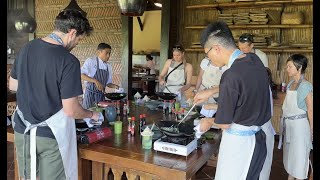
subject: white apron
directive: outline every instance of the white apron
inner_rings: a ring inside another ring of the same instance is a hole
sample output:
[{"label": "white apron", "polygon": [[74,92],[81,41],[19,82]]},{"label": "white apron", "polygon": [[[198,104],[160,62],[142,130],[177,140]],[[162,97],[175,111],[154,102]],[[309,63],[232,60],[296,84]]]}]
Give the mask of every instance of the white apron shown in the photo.
[{"label": "white apron", "polygon": [[[210,89],[208,88],[219,86],[221,77],[223,73],[223,71],[216,67],[214,67],[210,65],[205,70],[204,68],[204,73],[203,73],[201,85],[200,84],[199,90],[201,90]],[[219,96],[219,93],[217,93],[210,97],[207,102],[210,103],[215,103],[217,102],[213,99]]]},{"label": "white apron", "polygon": [[[312,144],[310,130],[310,126],[308,120],[306,116],[306,112],[298,107],[297,100],[297,91],[290,90],[288,89],[282,108],[283,112],[283,117],[282,121],[284,126],[283,159],[284,166],[287,172],[292,176],[299,179],[306,179],[308,175],[309,165],[309,155],[312,148]],[[281,143],[279,142],[278,148],[281,148]]]},{"label": "white apron", "polygon": [[[166,84],[167,88],[164,89],[163,92],[168,93],[170,92],[166,89],[168,88],[171,92],[171,93],[175,93],[177,92],[184,86],[185,82],[185,76],[184,65],[181,65],[181,66],[173,71],[168,77]],[[168,72],[169,73],[175,68],[170,66]]]},{"label": "white apron", "polygon": [[[223,130],[223,132],[219,150],[215,180],[245,180],[247,177],[256,142],[255,133],[257,133],[261,128],[257,126],[252,126],[250,127],[232,123],[230,128]],[[237,133],[244,133],[241,135],[237,135]]]},{"label": "white apron", "polygon": [[41,123],[35,125],[31,125],[28,121],[25,120],[22,113],[17,106],[16,111],[23,122],[25,123],[26,127],[24,134],[30,130],[30,145],[31,167],[31,180],[36,180],[36,136],[37,126],[48,126],[52,131],[57,141],[62,159],[64,168],[65,175],[67,180],[78,180],[78,173],[77,150],[77,144],[76,135],[75,120],[72,118],[65,115],[62,109],[52,116],[45,121]]}]

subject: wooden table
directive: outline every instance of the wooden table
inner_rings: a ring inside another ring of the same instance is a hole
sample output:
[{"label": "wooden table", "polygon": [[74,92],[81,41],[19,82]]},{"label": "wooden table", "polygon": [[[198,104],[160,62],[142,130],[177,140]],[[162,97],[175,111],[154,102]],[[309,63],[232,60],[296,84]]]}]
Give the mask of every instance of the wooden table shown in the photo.
[{"label": "wooden table", "polygon": [[[123,131],[121,135],[115,135],[102,141],[88,145],[79,145],[79,179],[87,180],[92,179],[94,180],[107,179],[110,174],[109,171],[112,171],[115,180],[120,180],[124,173],[129,180],[134,180],[138,175],[141,179],[172,179],[177,180],[192,179],[197,171],[208,161],[213,154],[217,152],[218,145],[217,141],[208,141],[199,148],[193,152],[187,157],[161,152],[157,152],[152,149],[150,150],[144,150],[141,146],[141,139],[138,130],[136,129],[136,135],[132,137],[127,133],[127,123],[125,119],[124,122]],[[143,113],[147,114],[147,121],[149,125],[151,122],[171,118],[162,114],[162,111],[151,111],[143,107],[137,106],[132,106],[130,117],[133,113],[137,120],[139,114]],[[138,126],[138,121],[136,123],[136,127]]]}]

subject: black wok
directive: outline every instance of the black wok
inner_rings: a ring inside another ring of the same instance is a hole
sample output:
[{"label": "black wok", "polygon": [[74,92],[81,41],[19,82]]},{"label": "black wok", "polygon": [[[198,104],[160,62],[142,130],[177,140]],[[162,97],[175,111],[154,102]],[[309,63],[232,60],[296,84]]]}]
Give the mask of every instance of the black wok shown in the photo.
[{"label": "black wok", "polygon": [[167,131],[161,128],[164,127],[171,127],[172,125],[176,125],[180,122],[174,121],[160,121],[154,124],[157,126],[161,133],[162,133],[167,136],[172,137],[186,137],[193,136],[194,134],[194,126],[191,124],[186,123],[182,123],[178,126],[179,130],[179,132],[175,132]]},{"label": "black wok", "polygon": [[126,97],[128,95],[125,93],[105,93],[105,97],[111,100],[120,100]]},{"label": "black wok", "polygon": [[169,93],[159,92],[154,93],[159,97],[164,100],[173,100],[177,95],[173,93]]}]

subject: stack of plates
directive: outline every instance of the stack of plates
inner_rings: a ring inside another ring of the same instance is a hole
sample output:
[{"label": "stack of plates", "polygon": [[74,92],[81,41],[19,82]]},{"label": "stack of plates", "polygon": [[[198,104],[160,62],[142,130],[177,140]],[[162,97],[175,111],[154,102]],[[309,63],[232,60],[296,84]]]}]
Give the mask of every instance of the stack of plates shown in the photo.
[{"label": "stack of plates", "polygon": [[224,21],[226,24],[231,25],[233,24],[233,14],[219,14],[218,16],[218,20]]},{"label": "stack of plates", "polygon": [[251,11],[249,17],[250,15],[250,20],[251,20],[250,24],[267,24],[268,22],[267,13],[262,11]]},{"label": "stack of plates", "polygon": [[233,18],[234,24],[249,24],[250,22],[249,13],[236,13],[238,14],[233,14]]}]

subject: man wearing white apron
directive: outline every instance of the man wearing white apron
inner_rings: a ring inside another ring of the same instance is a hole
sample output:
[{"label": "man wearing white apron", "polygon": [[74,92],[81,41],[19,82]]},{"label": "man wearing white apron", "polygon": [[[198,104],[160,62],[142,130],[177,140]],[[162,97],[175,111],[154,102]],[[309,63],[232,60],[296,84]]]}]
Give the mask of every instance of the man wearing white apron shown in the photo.
[{"label": "man wearing white apron", "polygon": [[[222,128],[223,132],[219,152],[215,180],[258,180],[266,158],[267,153],[266,140],[266,134],[262,126],[266,124],[271,118],[271,108],[268,74],[258,56],[252,53],[244,54],[236,48],[231,31],[225,23],[221,21],[211,23],[202,33],[201,38],[201,43],[207,56],[216,66],[221,67],[226,65],[230,68],[224,72],[221,78],[219,89],[219,106],[215,118],[203,118],[201,121],[200,131],[207,131],[212,125]],[[196,95],[194,99],[195,104],[203,100]]]},{"label": "man wearing white apron", "polygon": [[[200,66],[200,71],[198,75],[196,86],[194,91],[195,93],[199,91],[216,87],[218,88],[218,85],[219,87],[221,77],[224,71],[227,70],[227,66],[219,67],[213,65],[209,59],[205,58],[201,61]],[[207,103],[215,103],[217,102],[213,99],[216,98],[220,95],[217,93],[216,93],[208,99]]]},{"label": "man wearing white apron", "polygon": [[35,180],[37,176],[41,179],[51,180],[64,179],[76,180],[78,178],[77,167],[77,147],[76,140],[75,119],[88,118],[98,120],[99,113],[90,111],[83,109],[79,103],[78,98],[82,93],[80,74],[80,63],[78,59],[69,52],[78,44],[81,39],[90,34],[92,30],[88,20],[78,11],[72,10],[63,10],[56,18],[54,31],[49,35],[41,39],[36,39],[26,44],[20,51],[14,63],[9,83],[10,90],[17,91],[17,108],[13,117],[13,126],[15,134],[15,141],[19,175],[21,178]]},{"label": "man wearing white apron", "polygon": [[307,179],[308,177],[309,164],[311,164],[309,157],[312,146],[312,132],[313,120],[312,93],[313,89],[312,84],[304,79],[304,73],[307,66],[307,59],[305,56],[298,54],[290,56],[287,62],[287,66],[288,76],[293,79],[288,84],[286,95],[282,108],[283,112],[281,122],[280,139],[278,147],[280,150],[283,140],[283,162],[285,169],[289,175],[288,180],[298,179]]},{"label": "man wearing white apron", "polygon": [[165,64],[159,76],[159,84],[163,86],[165,86],[163,92],[168,93],[174,93],[181,92],[181,93],[187,90],[191,87],[191,83],[192,73],[193,69],[191,64],[186,62],[184,58],[184,50],[182,46],[178,45],[175,45],[173,49],[173,59],[168,59]]}]

